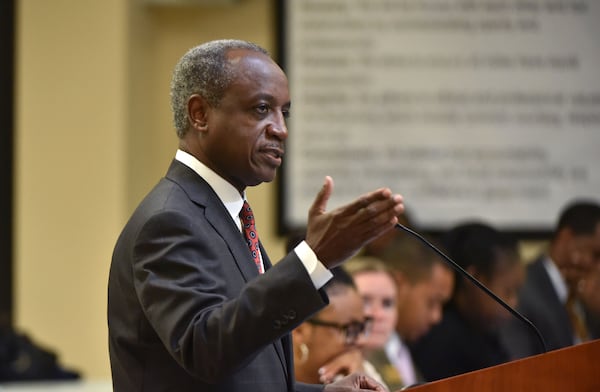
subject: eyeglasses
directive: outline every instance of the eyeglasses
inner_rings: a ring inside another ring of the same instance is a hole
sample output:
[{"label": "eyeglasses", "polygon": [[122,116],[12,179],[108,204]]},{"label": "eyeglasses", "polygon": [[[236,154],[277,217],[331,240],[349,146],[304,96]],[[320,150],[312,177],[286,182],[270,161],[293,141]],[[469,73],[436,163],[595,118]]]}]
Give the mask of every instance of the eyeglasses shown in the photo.
[{"label": "eyeglasses", "polygon": [[341,324],[333,322],[316,319],[310,319],[306,321],[310,324],[320,326],[333,328],[337,329],[344,334],[344,340],[346,345],[351,345],[357,342],[358,338],[362,335],[367,335],[370,330],[372,322],[372,318],[368,317],[361,322],[357,321],[353,321],[345,324]]}]

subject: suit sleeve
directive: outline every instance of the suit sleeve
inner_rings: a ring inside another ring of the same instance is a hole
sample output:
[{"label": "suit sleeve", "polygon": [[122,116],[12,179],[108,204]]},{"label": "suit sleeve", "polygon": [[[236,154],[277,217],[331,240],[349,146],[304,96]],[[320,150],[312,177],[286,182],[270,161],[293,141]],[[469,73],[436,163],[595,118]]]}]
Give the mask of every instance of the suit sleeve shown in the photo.
[{"label": "suit sleeve", "polygon": [[306,318],[326,305],[326,297],[316,290],[308,274],[293,251],[264,274],[246,282],[235,260],[233,248],[238,245],[225,240],[207,221],[178,212],[164,211],[150,218],[142,227],[136,239],[132,257],[135,291],[146,318],[171,355],[190,373],[206,382],[218,382],[246,364],[264,347],[288,333]]}]

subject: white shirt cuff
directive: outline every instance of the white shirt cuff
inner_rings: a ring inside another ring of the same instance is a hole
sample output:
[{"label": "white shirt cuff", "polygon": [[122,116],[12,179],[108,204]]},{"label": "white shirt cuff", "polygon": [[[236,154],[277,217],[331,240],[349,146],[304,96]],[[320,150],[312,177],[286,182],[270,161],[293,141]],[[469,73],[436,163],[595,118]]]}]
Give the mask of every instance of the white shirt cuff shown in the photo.
[{"label": "white shirt cuff", "polygon": [[331,272],[319,261],[315,253],[305,241],[303,241],[298,245],[296,246],[294,250],[309,274],[314,286],[317,290],[323,287],[333,276]]}]

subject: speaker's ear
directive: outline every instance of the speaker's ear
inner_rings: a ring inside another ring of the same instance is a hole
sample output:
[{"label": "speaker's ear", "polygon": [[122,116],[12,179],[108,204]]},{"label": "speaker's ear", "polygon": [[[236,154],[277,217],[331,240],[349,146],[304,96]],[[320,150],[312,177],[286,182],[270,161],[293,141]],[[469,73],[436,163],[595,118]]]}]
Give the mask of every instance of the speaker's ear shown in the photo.
[{"label": "speaker's ear", "polygon": [[197,94],[193,94],[188,100],[187,104],[188,116],[188,120],[192,128],[197,130],[201,132],[206,132],[208,129],[208,118],[210,105],[208,103],[203,97]]}]

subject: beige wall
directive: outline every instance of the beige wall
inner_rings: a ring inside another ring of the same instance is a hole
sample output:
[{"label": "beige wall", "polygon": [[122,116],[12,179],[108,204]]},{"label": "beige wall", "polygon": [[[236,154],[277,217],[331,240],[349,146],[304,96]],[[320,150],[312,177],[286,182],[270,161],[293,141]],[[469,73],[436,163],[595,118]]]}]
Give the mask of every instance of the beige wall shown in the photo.
[{"label": "beige wall", "polygon": [[[172,66],[187,49],[201,42],[216,38],[240,38],[254,41],[274,50],[274,13],[270,0],[241,0],[235,6],[178,8],[152,8],[131,0],[22,0],[17,2],[16,159],[15,286],[16,325],[40,343],[58,351],[62,363],[78,368],[89,378],[109,378],[106,319],[106,284],[111,252],[120,229],[139,200],[164,172],[176,149],[176,138],[170,122],[168,89]],[[283,254],[283,243],[274,233],[275,187],[270,184],[249,191],[261,230],[261,236],[274,259]]]}]

